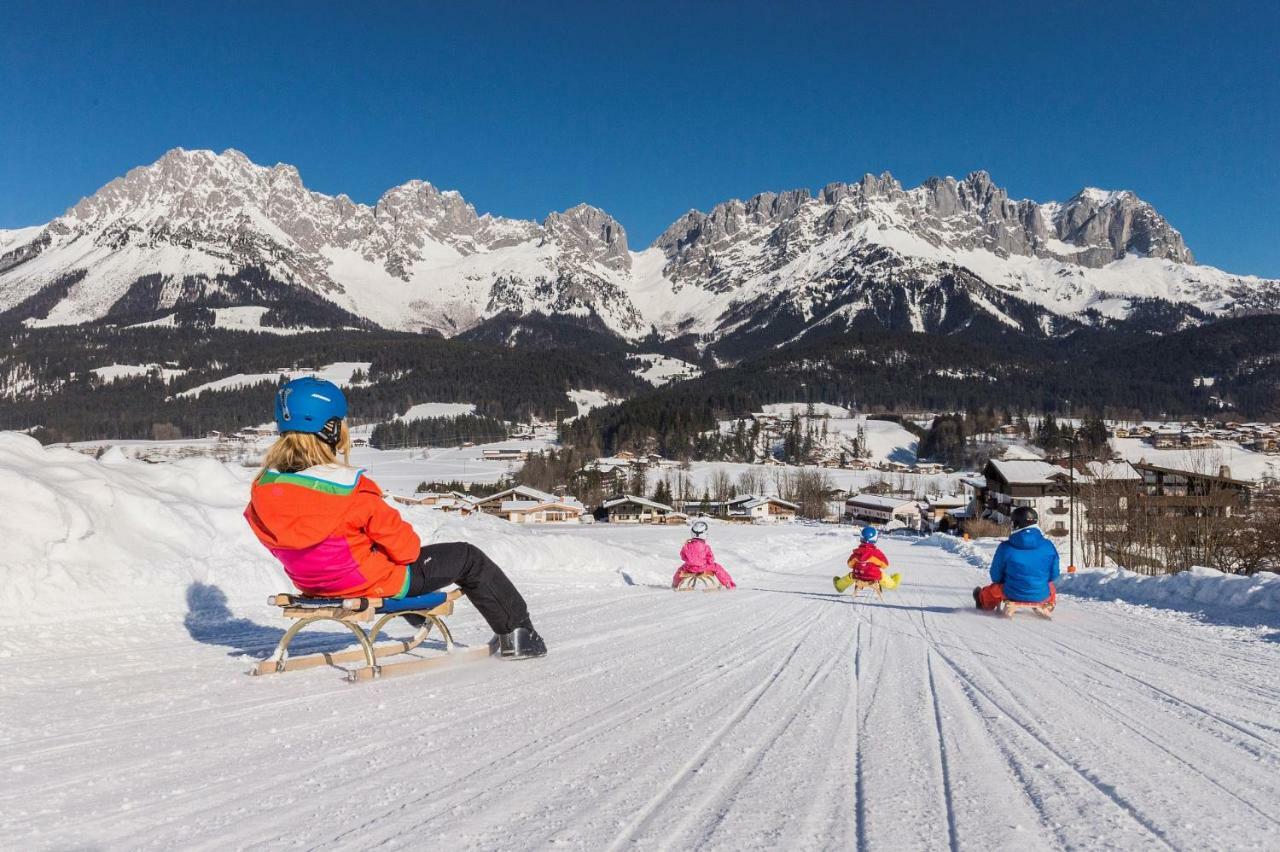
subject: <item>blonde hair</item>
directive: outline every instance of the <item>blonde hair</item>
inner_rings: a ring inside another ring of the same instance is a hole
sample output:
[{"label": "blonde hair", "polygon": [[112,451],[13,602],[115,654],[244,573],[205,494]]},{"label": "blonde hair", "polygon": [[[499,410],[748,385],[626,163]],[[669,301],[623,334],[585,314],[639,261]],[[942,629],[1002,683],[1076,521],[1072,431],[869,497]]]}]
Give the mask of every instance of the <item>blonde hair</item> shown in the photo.
[{"label": "blonde hair", "polygon": [[297,432],[284,432],[267,451],[257,478],[269,470],[284,472],[298,472],[314,466],[332,464],[350,465],[349,454],[351,447],[351,439],[347,425],[345,421],[340,424],[339,439],[335,446],[331,446],[322,440],[317,434]]}]

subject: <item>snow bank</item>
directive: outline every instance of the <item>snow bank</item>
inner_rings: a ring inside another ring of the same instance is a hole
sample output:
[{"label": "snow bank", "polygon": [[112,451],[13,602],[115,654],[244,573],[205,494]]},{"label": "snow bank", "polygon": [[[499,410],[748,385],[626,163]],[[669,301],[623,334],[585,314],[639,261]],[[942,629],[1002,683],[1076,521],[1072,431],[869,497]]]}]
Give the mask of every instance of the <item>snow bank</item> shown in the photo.
[{"label": "snow bank", "polygon": [[0,579],[0,603],[25,618],[41,619],[72,608],[105,612],[128,605],[144,611],[184,611],[187,587],[194,582],[218,584],[232,597],[260,599],[284,583],[283,574],[251,534],[241,516],[247,491],[246,476],[212,459],[194,458],[156,466],[128,459],[118,448],[107,451],[99,460],[68,449],[46,449],[28,436],[0,432],[0,492],[7,495],[0,521]]},{"label": "snow bank", "polygon": [[927,546],[938,547],[961,558],[965,562],[977,569],[985,570],[990,566],[991,557],[1001,540],[997,539],[987,539],[967,540],[954,536],[941,533],[933,533],[917,541],[915,546]]},{"label": "snow bank", "polygon": [[[278,564],[254,538],[242,516],[253,471],[200,457],[153,465],[131,459],[115,447],[98,459],[69,449],[42,447],[36,440],[18,433],[0,432],[0,489],[9,497],[0,516],[0,603],[24,621],[47,621],[73,608],[78,612],[181,615],[188,609],[187,593],[196,583],[217,587],[233,607],[258,606],[271,593],[291,588]],[[655,585],[669,582],[684,533],[683,528],[609,531],[585,526],[562,529],[518,527],[486,515],[461,518],[426,509],[397,506],[425,541],[470,541],[480,546],[516,578],[535,578],[562,585]]]},{"label": "snow bank", "polygon": [[[1123,569],[1083,569],[1074,574],[1063,573],[1057,584],[1062,593],[1082,597],[1193,612],[1209,609],[1266,611],[1280,613],[1280,574],[1262,573],[1251,576],[1230,575],[1208,568],[1198,567],[1181,573],[1154,576],[1142,575]],[[949,535],[936,533],[918,541],[918,546],[934,546],[956,555],[974,567],[985,571],[990,565],[992,556],[1002,539],[986,538],[968,541]]]},{"label": "snow bank", "polygon": [[1180,573],[1154,576],[1141,575],[1122,569],[1087,569],[1063,577],[1060,586],[1063,592],[1078,596],[1140,604],[1162,608],[1189,611],[1216,608],[1235,610],[1262,610],[1280,614],[1280,574],[1261,573],[1250,576],[1230,575],[1209,568],[1197,567]]}]

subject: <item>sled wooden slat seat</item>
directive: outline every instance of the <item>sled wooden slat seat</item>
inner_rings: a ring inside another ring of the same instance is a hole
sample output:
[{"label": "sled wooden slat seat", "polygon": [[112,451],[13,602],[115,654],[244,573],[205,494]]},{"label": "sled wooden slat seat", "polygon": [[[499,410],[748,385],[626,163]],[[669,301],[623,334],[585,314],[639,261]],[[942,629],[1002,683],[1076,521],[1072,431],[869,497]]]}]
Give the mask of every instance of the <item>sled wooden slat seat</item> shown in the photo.
[{"label": "sled wooden slat seat", "polygon": [[[347,670],[347,681],[360,681],[406,673],[464,658],[490,655],[489,647],[467,649],[456,653],[452,636],[443,618],[453,613],[455,601],[464,595],[459,589],[447,593],[439,592],[403,599],[368,597],[346,598],[328,598],[289,594],[276,594],[268,599],[268,605],[280,607],[284,617],[295,620],[284,634],[272,655],[255,666],[251,674],[264,675],[347,662],[365,661],[363,667]],[[345,625],[356,638],[359,647],[348,650],[289,657],[288,646],[304,627],[321,621],[331,621]],[[409,614],[421,617],[424,621],[411,639],[375,645],[375,640],[389,621]],[[437,629],[445,643],[445,654],[429,658],[416,657],[402,662],[382,663],[385,658],[411,653],[425,640],[433,628]],[[374,622],[367,630],[361,625]]]},{"label": "sled wooden slat seat", "polygon": [[881,581],[868,581],[855,578],[851,584],[851,596],[856,597],[858,593],[866,589],[870,589],[874,590],[876,595],[879,600],[883,600],[883,593]]},{"label": "sled wooden slat seat", "polygon": [[680,583],[676,586],[675,591],[696,591],[701,585],[703,591],[717,591],[725,589],[713,572],[689,572],[681,579]]},{"label": "sled wooden slat seat", "polygon": [[1000,611],[1005,617],[1012,618],[1019,610],[1030,610],[1047,619],[1051,619],[1054,608],[1054,603],[1050,601],[1030,602],[1023,602],[1006,599],[1000,603]]}]

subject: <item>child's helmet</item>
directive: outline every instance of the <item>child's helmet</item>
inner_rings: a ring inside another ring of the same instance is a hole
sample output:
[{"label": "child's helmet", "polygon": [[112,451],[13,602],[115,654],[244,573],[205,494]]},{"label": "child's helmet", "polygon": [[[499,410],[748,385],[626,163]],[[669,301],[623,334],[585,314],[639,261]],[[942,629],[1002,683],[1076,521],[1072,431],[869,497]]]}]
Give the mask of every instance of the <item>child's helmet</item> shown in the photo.
[{"label": "child's helmet", "polygon": [[871,544],[877,541],[879,536],[879,532],[874,526],[866,526],[862,528],[860,535],[861,540],[865,543]]},{"label": "child's helmet", "polygon": [[1011,517],[1012,528],[1016,531],[1038,524],[1038,514],[1034,508],[1028,507],[1018,507],[1013,510]]},{"label": "child's helmet", "polygon": [[707,533],[709,528],[707,523],[702,520],[697,520],[691,524],[691,531],[694,537],[699,538],[703,538]]},{"label": "child's helmet", "polygon": [[341,389],[332,382],[311,377],[303,377],[288,382],[278,390],[275,400],[275,421],[280,433],[295,432],[318,434],[337,433],[331,422],[340,421],[347,416],[347,402]]}]

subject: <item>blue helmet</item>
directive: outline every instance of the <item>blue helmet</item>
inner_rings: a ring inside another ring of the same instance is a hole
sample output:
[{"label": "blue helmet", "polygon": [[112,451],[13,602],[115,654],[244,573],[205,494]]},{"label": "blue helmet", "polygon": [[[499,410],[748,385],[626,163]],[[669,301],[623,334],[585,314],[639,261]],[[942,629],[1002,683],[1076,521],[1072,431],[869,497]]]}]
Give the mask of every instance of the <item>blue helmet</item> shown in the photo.
[{"label": "blue helmet", "polygon": [[879,532],[874,526],[866,526],[862,528],[860,535],[861,540],[866,543],[873,543],[879,538]]},{"label": "blue helmet", "polygon": [[347,401],[341,389],[332,382],[311,377],[303,377],[288,382],[277,391],[275,402],[275,421],[280,433],[297,432],[316,434],[325,433],[329,421],[345,419],[347,412]]}]

